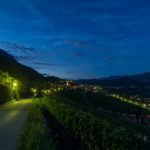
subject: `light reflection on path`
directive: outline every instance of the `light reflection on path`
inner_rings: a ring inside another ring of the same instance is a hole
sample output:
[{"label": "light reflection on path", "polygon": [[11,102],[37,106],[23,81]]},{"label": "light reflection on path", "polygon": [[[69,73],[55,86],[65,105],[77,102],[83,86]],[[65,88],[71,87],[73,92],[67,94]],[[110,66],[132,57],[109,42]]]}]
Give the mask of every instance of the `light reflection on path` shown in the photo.
[{"label": "light reflection on path", "polygon": [[22,100],[11,104],[7,104],[0,107],[0,150],[15,150],[16,148],[17,143],[19,135],[21,131],[26,118],[28,112],[31,104],[31,100]]}]

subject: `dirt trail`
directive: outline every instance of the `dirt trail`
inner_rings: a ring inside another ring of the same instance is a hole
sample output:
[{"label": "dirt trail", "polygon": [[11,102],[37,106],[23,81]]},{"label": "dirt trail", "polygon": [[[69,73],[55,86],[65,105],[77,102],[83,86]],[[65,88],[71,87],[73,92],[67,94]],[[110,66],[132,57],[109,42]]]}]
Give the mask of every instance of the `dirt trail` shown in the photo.
[{"label": "dirt trail", "polygon": [[31,99],[24,99],[26,100],[22,100],[9,104],[7,104],[0,106],[0,150],[16,150],[16,147],[18,140],[19,135],[23,127],[23,125],[25,121],[27,114],[31,105]]}]

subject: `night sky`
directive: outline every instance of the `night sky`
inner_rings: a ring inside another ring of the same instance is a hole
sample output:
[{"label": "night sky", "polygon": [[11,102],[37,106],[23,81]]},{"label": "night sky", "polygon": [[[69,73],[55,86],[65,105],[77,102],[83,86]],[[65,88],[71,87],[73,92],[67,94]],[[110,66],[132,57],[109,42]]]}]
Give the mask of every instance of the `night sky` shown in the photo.
[{"label": "night sky", "polygon": [[149,69],[150,63],[150,0],[0,0],[0,47],[14,56],[20,62],[35,69],[41,73],[44,74],[54,75],[63,78],[71,78],[75,79],[80,78],[99,78],[114,75],[125,75],[136,74],[150,71]]}]

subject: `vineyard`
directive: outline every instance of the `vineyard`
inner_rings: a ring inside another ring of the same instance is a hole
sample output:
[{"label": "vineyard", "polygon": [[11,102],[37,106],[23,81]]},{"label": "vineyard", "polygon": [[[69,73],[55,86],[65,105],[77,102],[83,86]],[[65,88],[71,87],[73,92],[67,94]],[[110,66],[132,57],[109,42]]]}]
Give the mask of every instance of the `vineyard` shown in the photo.
[{"label": "vineyard", "polygon": [[101,93],[96,93],[88,92],[86,93],[87,97],[92,105],[96,108],[104,106],[102,107],[105,109],[110,110],[114,112],[131,113],[136,113],[139,108],[142,114],[150,114],[150,110],[147,108],[143,108],[142,105],[143,107],[142,103],[140,106],[140,104],[138,105],[134,103],[135,102],[130,100],[130,102],[126,100],[121,100],[121,99],[110,96],[105,96],[105,95]]},{"label": "vineyard", "polygon": [[70,100],[68,100],[64,96],[60,98],[61,94],[57,95],[58,94],[54,94],[45,98],[44,97],[43,102],[46,107],[55,118],[61,123],[63,127],[69,131],[69,133],[77,139],[80,139],[81,147],[81,149],[103,149],[101,148],[108,149],[136,149],[140,148],[140,149],[144,148],[144,138],[146,135],[137,131],[133,129],[132,132],[128,132],[127,128],[118,124],[119,125],[115,125],[109,122],[109,120],[95,116],[90,109],[86,111],[84,110],[78,105],[73,104],[65,103]]},{"label": "vineyard", "polygon": [[[30,129],[31,131],[36,129],[36,124],[41,124],[42,128],[41,128],[43,132],[48,131],[46,133],[42,133],[46,141],[47,137],[53,146],[53,149],[72,149],[90,150],[109,149],[107,150],[117,149],[121,150],[126,149],[148,149],[149,145],[149,137],[150,135],[149,128],[144,126],[133,123],[128,120],[119,117],[102,111],[98,111],[93,108],[88,106],[85,102],[82,93],[83,91],[76,90],[72,91],[64,91],[54,92],[38,101],[38,109],[40,108],[39,112],[37,111],[35,119],[32,120],[28,118],[28,122],[32,124],[35,122],[35,129]],[[31,146],[35,141],[32,136],[31,132],[27,132],[26,126],[23,132],[25,132],[23,138],[24,143],[28,140],[27,137],[31,139]],[[38,122],[38,117],[45,119],[41,119],[46,121]],[[63,148],[62,143],[67,146],[67,148]],[[72,143],[73,147],[69,147],[69,143]],[[43,129],[43,125],[42,124],[45,124],[45,129]],[[39,137],[39,140],[43,140],[43,138]],[[30,114],[29,118],[35,113]],[[36,141],[38,140],[36,137]],[[23,147],[25,147],[26,143]],[[29,145],[29,149],[31,148]],[[46,148],[42,149],[45,150]]]}]

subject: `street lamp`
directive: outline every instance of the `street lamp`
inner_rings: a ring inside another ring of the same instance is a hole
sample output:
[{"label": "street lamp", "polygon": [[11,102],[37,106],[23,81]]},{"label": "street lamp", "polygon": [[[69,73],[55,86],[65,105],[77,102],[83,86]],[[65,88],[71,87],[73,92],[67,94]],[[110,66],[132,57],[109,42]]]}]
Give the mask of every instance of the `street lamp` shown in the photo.
[{"label": "street lamp", "polygon": [[16,87],[17,85],[16,81],[15,83],[14,81],[13,86]]},{"label": "street lamp", "polygon": [[14,81],[12,84],[12,94],[13,98],[18,99],[19,98],[18,91],[18,83]]}]

